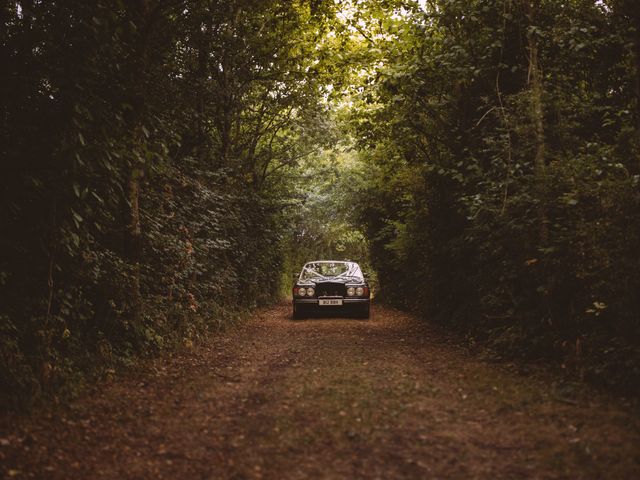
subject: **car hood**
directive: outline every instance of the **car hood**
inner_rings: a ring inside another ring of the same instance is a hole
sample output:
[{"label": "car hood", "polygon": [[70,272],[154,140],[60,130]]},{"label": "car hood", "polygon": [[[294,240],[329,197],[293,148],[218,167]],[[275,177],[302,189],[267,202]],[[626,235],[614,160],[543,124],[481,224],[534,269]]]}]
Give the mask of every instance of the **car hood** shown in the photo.
[{"label": "car hood", "polygon": [[327,278],[319,279],[309,280],[303,283],[311,283],[316,284],[329,283],[352,284],[360,284],[365,283],[363,279],[359,278],[351,277],[325,277]]}]

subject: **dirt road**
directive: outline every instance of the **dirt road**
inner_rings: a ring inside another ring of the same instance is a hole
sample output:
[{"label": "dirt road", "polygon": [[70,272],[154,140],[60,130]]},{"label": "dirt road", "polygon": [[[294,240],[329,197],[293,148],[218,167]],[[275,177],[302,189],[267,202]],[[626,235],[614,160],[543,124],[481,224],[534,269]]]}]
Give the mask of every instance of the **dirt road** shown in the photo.
[{"label": "dirt road", "polygon": [[171,359],[155,361],[143,372],[102,385],[99,393],[80,399],[63,413],[28,420],[5,417],[0,425],[0,471],[6,478],[170,479],[439,478],[517,479],[522,478],[620,479],[640,478],[640,421],[636,411],[622,401],[585,393],[571,397],[548,381],[524,376],[504,366],[485,363],[411,317],[378,305],[369,321],[336,318],[290,321],[288,304],[261,311],[247,323],[213,339],[209,344]]}]

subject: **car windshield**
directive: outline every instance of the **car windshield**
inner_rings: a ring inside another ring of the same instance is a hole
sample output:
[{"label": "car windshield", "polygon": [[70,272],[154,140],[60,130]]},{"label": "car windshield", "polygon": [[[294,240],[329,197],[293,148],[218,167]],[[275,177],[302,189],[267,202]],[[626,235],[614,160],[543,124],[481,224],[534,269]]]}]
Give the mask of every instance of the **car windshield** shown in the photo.
[{"label": "car windshield", "polygon": [[338,277],[339,278],[350,278],[362,280],[363,276],[358,264],[351,262],[318,261],[320,262],[312,262],[308,263],[304,266],[300,276],[300,281],[312,281]]}]

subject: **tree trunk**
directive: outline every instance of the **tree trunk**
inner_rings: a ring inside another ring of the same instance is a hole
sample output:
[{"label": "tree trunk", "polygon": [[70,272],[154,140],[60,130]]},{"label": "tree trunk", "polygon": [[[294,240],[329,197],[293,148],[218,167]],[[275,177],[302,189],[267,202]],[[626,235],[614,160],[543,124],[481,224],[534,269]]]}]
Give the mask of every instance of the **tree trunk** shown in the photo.
[{"label": "tree trunk", "polygon": [[147,59],[147,38],[148,34],[146,22],[149,14],[149,5],[148,0],[138,0],[134,5],[132,14],[136,30],[133,40],[136,47],[130,63],[130,76],[132,96],[131,100],[132,110],[130,120],[131,141],[130,152],[130,167],[127,189],[129,210],[126,247],[131,268],[130,288],[129,295],[131,322],[135,325],[140,325],[142,316],[141,275],[142,247],[142,235],[140,205],[141,183],[144,173],[144,157],[146,140],[143,128],[144,117]]},{"label": "tree trunk", "polygon": [[140,323],[142,316],[141,277],[142,243],[142,232],[140,218],[140,206],[139,202],[141,186],[142,169],[135,167],[131,169],[128,184],[129,215],[128,236],[127,248],[132,270],[130,297],[130,305],[131,321],[136,324]]},{"label": "tree trunk", "polygon": [[544,125],[544,112],[542,75],[539,60],[539,51],[536,33],[533,29],[536,23],[536,18],[539,7],[539,0],[525,0],[525,11],[527,16],[529,29],[527,33],[527,46],[529,57],[528,82],[530,93],[530,112],[533,123],[535,148],[534,167],[537,195],[537,199],[539,203],[537,211],[539,234],[539,239],[542,245],[548,243],[548,221],[546,207],[546,149]]},{"label": "tree trunk", "polygon": [[197,69],[196,98],[196,130],[197,134],[196,145],[196,156],[202,160],[207,154],[205,119],[206,115],[206,98],[208,85],[210,45],[210,41],[208,37],[211,35],[211,15],[207,9],[204,9],[203,18],[197,33],[198,63]]},{"label": "tree trunk", "polygon": [[634,61],[635,73],[634,77],[635,85],[635,116],[636,124],[635,128],[636,154],[640,156],[640,6],[634,4],[636,2],[629,2],[629,12],[633,26],[635,30],[634,35]]}]

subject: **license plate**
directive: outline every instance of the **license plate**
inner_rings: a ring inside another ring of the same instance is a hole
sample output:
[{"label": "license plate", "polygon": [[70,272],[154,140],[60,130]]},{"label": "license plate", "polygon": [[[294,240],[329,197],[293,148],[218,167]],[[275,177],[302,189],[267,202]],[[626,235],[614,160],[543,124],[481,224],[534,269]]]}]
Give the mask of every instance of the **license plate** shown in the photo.
[{"label": "license plate", "polygon": [[342,299],[319,299],[319,305],[322,306],[340,306],[344,303]]}]

